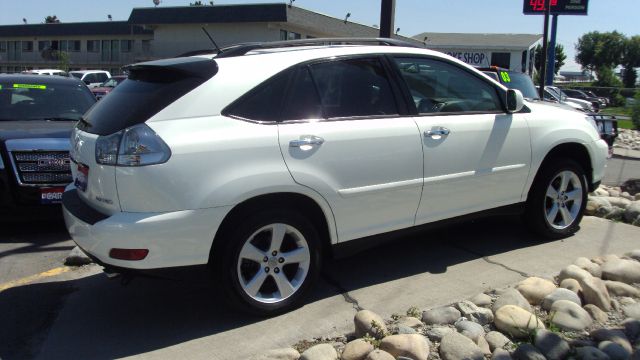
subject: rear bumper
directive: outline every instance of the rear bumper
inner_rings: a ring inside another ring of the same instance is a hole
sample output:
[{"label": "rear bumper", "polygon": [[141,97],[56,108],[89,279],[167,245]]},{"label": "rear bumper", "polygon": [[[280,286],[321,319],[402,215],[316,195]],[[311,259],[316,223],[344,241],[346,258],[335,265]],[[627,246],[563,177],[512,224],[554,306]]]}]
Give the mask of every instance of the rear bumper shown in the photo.
[{"label": "rear bumper", "polygon": [[[208,262],[211,247],[215,233],[227,213],[231,207],[226,207],[158,213],[135,213],[119,212],[109,216],[99,213],[78,198],[74,186],[69,186],[63,198],[63,214],[67,228],[74,241],[93,258],[97,259],[99,263],[116,268],[144,270],[197,265],[202,265]],[[149,253],[143,260],[129,261],[110,258],[109,253],[112,248],[135,249],[148,249]]]}]

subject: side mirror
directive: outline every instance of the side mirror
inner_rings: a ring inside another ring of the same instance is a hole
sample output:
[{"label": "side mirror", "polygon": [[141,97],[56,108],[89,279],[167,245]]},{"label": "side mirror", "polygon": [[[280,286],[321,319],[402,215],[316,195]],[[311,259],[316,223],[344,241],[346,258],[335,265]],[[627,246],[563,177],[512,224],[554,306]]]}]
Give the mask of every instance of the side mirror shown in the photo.
[{"label": "side mirror", "polygon": [[522,94],[519,90],[515,89],[508,89],[506,97],[507,111],[510,113],[515,113],[521,111],[524,106],[524,99]]}]

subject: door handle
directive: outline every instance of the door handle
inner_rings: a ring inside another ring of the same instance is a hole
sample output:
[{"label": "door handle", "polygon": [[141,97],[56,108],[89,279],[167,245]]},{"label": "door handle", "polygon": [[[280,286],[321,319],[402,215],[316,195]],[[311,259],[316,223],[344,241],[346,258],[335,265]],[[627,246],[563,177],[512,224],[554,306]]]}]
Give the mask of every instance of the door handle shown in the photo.
[{"label": "door handle", "polygon": [[436,128],[431,130],[427,130],[424,132],[424,136],[427,137],[445,136],[449,135],[451,131],[447,128],[443,127],[438,127]]},{"label": "door handle", "polygon": [[312,135],[303,135],[297,140],[292,140],[289,142],[289,146],[292,147],[298,147],[306,146],[321,145],[324,143],[324,139],[320,137]]}]

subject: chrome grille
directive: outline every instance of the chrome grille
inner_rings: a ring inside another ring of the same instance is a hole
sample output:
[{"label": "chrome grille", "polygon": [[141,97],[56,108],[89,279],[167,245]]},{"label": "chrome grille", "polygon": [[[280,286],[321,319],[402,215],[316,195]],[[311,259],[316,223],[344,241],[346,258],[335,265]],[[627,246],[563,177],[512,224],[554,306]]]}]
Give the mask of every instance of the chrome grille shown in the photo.
[{"label": "chrome grille", "polygon": [[66,185],[72,181],[71,168],[71,163],[68,151],[13,151],[12,153],[15,166],[16,174],[21,185]]}]

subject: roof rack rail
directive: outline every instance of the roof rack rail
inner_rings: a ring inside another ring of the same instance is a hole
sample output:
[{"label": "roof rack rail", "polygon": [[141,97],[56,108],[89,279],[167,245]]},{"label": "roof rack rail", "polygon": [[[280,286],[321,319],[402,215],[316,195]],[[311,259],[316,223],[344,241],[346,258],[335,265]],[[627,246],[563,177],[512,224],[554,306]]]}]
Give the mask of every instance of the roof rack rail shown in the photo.
[{"label": "roof rack rail", "polygon": [[[359,45],[372,44],[386,46],[400,46],[405,47],[424,48],[418,44],[402,40],[386,38],[360,38],[356,37],[350,38],[346,37],[344,38],[319,38],[292,40],[283,41],[263,42],[243,43],[229,46],[221,49],[216,58],[242,56],[253,50],[308,46],[329,45]],[[214,49],[211,53],[217,52]]]}]

